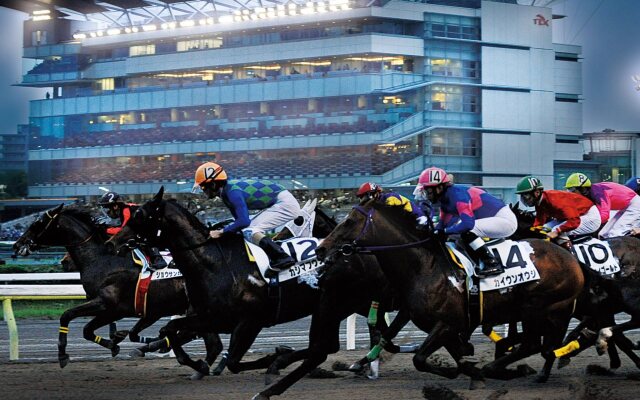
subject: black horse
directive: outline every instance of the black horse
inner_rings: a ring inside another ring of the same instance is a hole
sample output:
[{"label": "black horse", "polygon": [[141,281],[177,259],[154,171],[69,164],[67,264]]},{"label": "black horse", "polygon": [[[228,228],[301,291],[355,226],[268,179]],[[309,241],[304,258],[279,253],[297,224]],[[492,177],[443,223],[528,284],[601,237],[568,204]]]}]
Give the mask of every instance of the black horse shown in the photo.
[{"label": "black horse", "polygon": [[[283,282],[276,286],[269,286],[261,277],[254,262],[249,260],[244,241],[241,235],[224,236],[217,240],[210,239],[207,228],[183,207],[173,201],[163,200],[164,189],[160,188],[154,199],[140,206],[123,230],[109,241],[117,250],[130,239],[138,235],[154,242],[156,246],[169,248],[185,278],[190,302],[195,311],[194,315],[172,321],[160,331],[173,344],[176,331],[207,331],[219,333],[232,333],[227,360],[227,368],[233,373],[254,369],[267,368],[283,354],[275,353],[251,362],[240,362],[243,356],[249,348],[262,328],[304,317],[316,310],[321,291],[315,283],[312,274],[302,281],[292,280]],[[349,292],[357,298],[358,308],[362,314],[367,313],[372,298],[377,296],[376,290],[381,285],[373,285],[370,291],[362,292],[363,286],[352,286]],[[201,361],[192,361],[181,347],[173,345],[178,362],[199,370],[206,368]],[[269,373],[276,373],[279,366],[306,357],[307,349],[295,352],[281,364],[274,365]],[[379,323],[384,323],[384,318],[378,318]]]},{"label": "black horse", "polygon": [[[339,253],[347,254],[363,250],[373,251],[392,286],[402,297],[401,307],[407,307],[413,322],[430,335],[413,359],[417,370],[440,373],[427,362],[427,357],[444,345],[456,361],[460,371],[470,376],[474,385],[483,379],[479,370],[462,359],[464,342],[477,323],[469,317],[466,301],[466,291],[457,284],[466,280],[462,272],[454,267],[442,243],[416,230],[414,218],[393,207],[387,207],[373,200],[354,208],[348,216],[317,249],[317,256],[329,260]],[[541,382],[547,381],[555,357],[552,351],[560,346],[568,325],[574,302],[584,285],[584,276],[576,260],[566,251],[542,240],[530,240],[529,244],[534,251],[533,261],[540,276],[540,280],[515,286],[511,292],[501,294],[497,291],[485,292],[483,298],[483,323],[490,325],[523,321],[523,343],[511,353],[494,361],[483,368],[484,375],[504,379],[520,376],[518,372],[506,370],[506,366],[518,360],[541,351],[546,361],[543,369],[537,379]]]},{"label": "black horse", "polygon": [[[118,343],[128,335],[125,330],[113,335],[114,339],[106,339],[94,334],[96,329],[125,317],[137,317],[134,305],[134,298],[140,269],[131,257],[124,258],[115,256],[104,244],[107,239],[106,232],[95,224],[94,210],[87,206],[74,205],[65,207],[61,205],[46,212],[28,228],[24,234],[15,242],[14,249],[17,254],[25,256],[37,249],[46,246],[64,246],[73,263],[80,273],[82,285],[87,295],[88,301],[64,312],[61,317],[58,347],[58,355],[60,366],[65,367],[70,359],[66,352],[68,325],[73,319],[84,316],[94,317],[83,329],[84,338],[111,350],[113,357],[119,353]],[[188,305],[183,278],[151,281],[148,293],[146,313],[129,332],[132,341],[139,339],[138,333],[153,324],[161,317],[186,313]],[[212,364],[223,348],[218,335],[208,335],[204,338],[207,348],[207,362]]]},{"label": "black horse", "polygon": [[[568,364],[569,357],[573,357],[588,347],[584,346],[596,343],[596,335],[592,332],[607,327],[615,327],[611,332],[613,337],[612,346],[604,346],[598,351],[602,353],[606,347],[610,360],[610,369],[620,368],[621,362],[616,345],[640,368],[640,358],[633,352],[638,348],[621,332],[636,328],[640,314],[640,278],[640,241],[637,237],[627,236],[606,239],[614,255],[620,263],[621,272],[614,276],[609,278],[602,277],[596,272],[583,265],[583,269],[590,283],[579,297],[575,309],[574,316],[582,322],[566,336],[565,344],[575,340],[580,340],[581,347],[564,356],[559,367]],[[520,238],[530,238],[541,237],[540,230],[531,230],[535,217],[534,213],[521,209],[518,202],[510,206],[518,221],[518,228],[516,235]],[[618,327],[615,321],[615,313],[626,312],[632,315],[636,314],[636,321],[631,321]]]}]

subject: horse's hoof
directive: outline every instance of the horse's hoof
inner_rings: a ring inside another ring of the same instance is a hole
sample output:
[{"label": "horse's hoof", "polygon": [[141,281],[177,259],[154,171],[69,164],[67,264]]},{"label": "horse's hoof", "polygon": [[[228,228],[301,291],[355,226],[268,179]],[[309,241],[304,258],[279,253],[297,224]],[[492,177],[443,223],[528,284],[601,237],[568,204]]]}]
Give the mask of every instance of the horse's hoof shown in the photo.
[{"label": "horse's hoof", "polygon": [[607,350],[606,341],[604,345],[601,345],[599,342],[596,346],[597,353],[600,357],[601,356],[606,353]]},{"label": "horse's hoof", "polygon": [[278,373],[266,373],[265,376],[265,386],[271,385],[277,378],[276,377],[280,374]]},{"label": "horse's hoof", "polygon": [[296,350],[292,347],[288,346],[282,346],[282,345],[275,348],[275,354],[279,355],[288,354],[293,352]]},{"label": "horse's hoof", "polygon": [[195,371],[189,378],[189,380],[194,381],[198,381],[202,379],[205,375],[198,371]]},{"label": "horse's hoof", "polygon": [[145,352],[137,348],[134,348],[136,349],[132,349],[129,353],[129,356],[133,358],[138,358],[145,357]]},{"label": "horse's hoof", "polygon": [[119,342],[123,340],[128,336],[129,332],[128,330],[118,330],[120,331],[116,331],[112,336],[110,333],[110,339],[115,340]]},{"label": "horse's hoof", "polygon": [[548,379],[549,376],[543,373],[539,373],[534,380],[535,383],[545,383],[549,380]]},{"label": "horse's hoof", "polygon": [[269,400],[270,398],[270,397],[265,395],[261,393],[259,393],[252,397],[252,400]]},{"label": "horse's hoof", "polygon": [[224,368],[221,368],[217,367],[211,371],[210,374],[210,375],[214,376],[218,376],[222,373]]},{"label": "horse's hoof", "polygon": [[364,367],[358,362],[357,362],[349,366],[347,370],[351,372],[358,373],[362,372],[364,369]]},{"label": "horse's hoof", "polygon": [[557,369],[559,369],[563,368],[567,366],[571,363],[571,358],[567,358],[563,357],[558,359],[558,364]]},{"label": "horse's hoof", "polygon": [[368,374],[366,375],[368,379],[373,380],[377,380],[379,377],[379,360],[374,360],[374,361],[370,363],[370,369]]},{"label": "horse's hoof", "polygon": [[475,390],[484,389],[486,386],[486,384],[484,380],[471,379],[470,381],[469,390]]},{"label": "horse's hoof", "polygon": [[61,368],[63,368],[68,364],[69,360],[69,356],[65,354],[66,355],[60,356],[59,357],[59,364]]},{"label": "horse's hoof", "polygon": [[209,367],[207,363],[202,360],[198,360],[197,362],[196,360],[196,369],[195,367],[196,372],[201,374],[204,376],[210,375],[209,374]]},{"label": "horse's hoof", "polygon": [[536,374],[538,372],[537,371],[526,364],[521,364],[516,367],[516,369],[519,374],[523,377]]},{"label": "horse's hoof", "polygon": [[116,345],[112,347],[111,350],[112,357],[116,357],[119,353],[120,351],[120,347],[117,345]]}]

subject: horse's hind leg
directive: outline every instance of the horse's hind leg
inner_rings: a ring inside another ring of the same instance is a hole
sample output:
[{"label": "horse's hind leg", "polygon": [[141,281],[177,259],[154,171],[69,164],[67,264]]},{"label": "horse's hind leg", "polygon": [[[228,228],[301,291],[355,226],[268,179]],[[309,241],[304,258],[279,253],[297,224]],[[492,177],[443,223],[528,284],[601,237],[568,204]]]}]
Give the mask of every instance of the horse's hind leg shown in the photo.
[{"label": "horse's hind leg", "polygon": [[276,353],[263,357],[255,361],[242,363],[241,360],[263,327],[247,320],[240,322],[235,328],[230,338],[229,349],[227,361],[227,367],[229,371],[235,374],[243,371],[256,369],[267,368],[273,363],[278,356]]},{"label": "horse's hind leg", "polygon": [[195,332],[204,332],[209,331],[211,326],[209,322],[200,320],[197,315],[194,315],[172,320],[164,327],[160,329],[161,336],[165,336],[165,340],[172,348],[178,362],[182,365],[186,365],[203,375],[208,375],[209,371],[208,365],[203,360],[193,361],[182,347],[183,342],[178,334],[179,331],[184,331],[192,334]]},{"label": "horse's hind leg", "polygon": [[433,366],[427,362],[427,358],[441,347],[448,343],[448,336],[452,334],[451,329],[444,323],[440,321],[435,324],[435,325],[424,342],[420,347],[413,358],[413,364],[418,371],[427,372],[442,376],[451,379],[458,377],[459,372],[458,368]]},{"label": "horse's hind leg", "polygon": [[608,345],[608,341],[611,337],[615,335],[620,334],[628,330],[635,329],[640,327],[640,319],[636,315],[632,315],[631,320],[621,324],[605,328],[600,330],[596,344],[596,348],[599,354],[603,354],[607,349]]},{"label": "horse's hind leg", "polygon": [[116,320],[119,318],[111,314],[102,314],[97,316],[91,320],[84,326],[83,331],[83,336],[86,340],[94,342],[106,348],[111,350],[112,356],[115,357],[119,352],[119,346],[111,340],[100,337],[102,336],[95,335],[95,330]]},{"label": "horse's hind leg", "polygon": [[144,343],[148,344],[152,342],[156,341],[160,339],[159,337],[148,337],[140,336],[139,333],[153,324],[160,319],[157,317],[152,318],[144,317],[139,320],[136,323],[128,333],[129,339],[131,342],[138,343]]},{"label": "horse's hind leg", "polygon": [[63,368],[68,364],[69,358],[68,354],[66,354],[67,336],[69,329],[69,324],[74,318],[85,316],[92,316],[104,311],[106,307],[100,298],[94,298],[94,299],[65,311],[60,318],[60,323],[58,345],[58,356],[60,367]]}]

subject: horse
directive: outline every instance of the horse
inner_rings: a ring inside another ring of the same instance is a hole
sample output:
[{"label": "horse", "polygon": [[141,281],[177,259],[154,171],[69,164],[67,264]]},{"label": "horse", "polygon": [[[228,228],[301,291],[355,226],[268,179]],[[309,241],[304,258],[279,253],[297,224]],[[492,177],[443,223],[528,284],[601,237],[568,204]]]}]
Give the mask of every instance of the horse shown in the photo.
[{"label": "horse", "polygon": [[[309,274],[297,280],[288,280],[274,287],[263,280],[254,262],[249,260],[244,239],[241,235],[226,235],[216,240],[210,238],[208,229],[195,217],[175,201],[163,199],[164,191],[162,186],[153,199],[141,205],[120,233],[113,236],[108,242],[116,252],[133,237],[140,236],[152,242],[156,246],[169,249],[185,279],[190,302],[195,313],[184,318],[170,321],[160,332],[173,344],[176,332],[180,330],[231,333],[227,359],[227,369],[233,373],[251,369],[268,368],[282,353],[276,353],[251,362],[240,362],[262,328],[298,319],[310,314],[316,309],[320,293],[317,283],[317,275]],[[180,346],[172,345],[174,352],[179,363],[197,370],[202,367],[202,361],[192,361]],[[359,310],[367,311],[371,301],[371,294],[366,291],[359,295]],[[292,357],[305,357],[306,349],[296,351]],[[276,365],[270,372],[278,370]],[[357,288],[352,287],[351,294]]]},{"label": "horse", "polygon": [[[58,360],[62,369],[68,364],[69,356],[66,352],[68,326],[73,319],[84,316],[94,316],[83,328],[84,338],[111,350],[113,357],[119,353],[118,343],[127,336],[126,330],[114,333],[115,325],[111,326],[110,333],[113,339],[106,339],[94,334],[96,329],[125,317],[138,317],[134,305],[134,298],[140,270],[131,257],[126,258],[114,256],[105,245],[107,234],[94,223],[93,209],[87,206],[73,205],[64,207],[61,205],[46,212],[33,222],[13,246],[16,254],[25,256],[38,249],[47,246],[65,246],[71,260],[64,263],[66,269],[76,269],[80,272],[81,282],[86,293],[88,301],[64,312],[60,319],[60,325],[58,347]],[[129,332],[129,336],[132,341],[140,340],[138,333],[153,324],[161,317],[186,313],[188,305],[183,279],[176,278],[153,281],[150,284],[147,299],[146,313]],[[207,349],[207,362],[212,364],[222,349],[222,344],[218,335],[208,335],[204,338]]]},{"label": "horse", "polygon": [[415,227],[415,218],[394,207],[387,207],[373,199],[354,208],[349,214],[316,250],[319,258],[329,261],[340,252],[346,255],[371,250],[376,256],[388,280],[402,299],[401,308],[406,307],[415,325],[430,334],[413,358],[414,365],[419,371],[441,373],[427,362],[427,357],[444,345],[456,362],[459,371],[471,377],[473,389],[485,376],[500,379],[510,379],[522,375],[517,371],[510,371],[506,367],[512,363],[540,351],[546,361],[536,380],[541,383],[547,381],[555,358],[553,350],[560,346],[571,316],[573,306],[585,283],[585,278],[577,261],[566,251],[543,240],[527,240],[533,251],[531,258],[541,279],[517,285],[504,293],[493,291],[483,293],[482,323],[492,325],[523,321],[522,344],[512,352],[484,366],[481,371],[462,358],[463,338],[467,338],[480,322],[478,318],[471,318],[466,304],[465,273],[455,267],[443,243],[430,232],[424,233]]},{"label": "horse", "polygon": [[[574,314],[581,321],[579,325],[567,335],[566,343],[580,339],[586,335],[592,338],[581,341],[583,346],[562,358],[560,366],[568,365],[569,358],[574,356],[586,349],[583,344],[595,344],[597,337],[592,331],[610,326],[617,328],[611,331],[613,338],[612,346],[603,347],[598,351],[602,354],[605,348],[610,358],[610,369],[615,370],[622,365],[616,348],[616,344],[640,369],[640,358],[632,351],[638,349],[622,332],[629,329],[634,329],[635,324],[631,321],[626,325],[620,326],[615,324],[615,313],[625,312],[636,316],[636,324],[640,315],[640,302],[638,301],[640,293],[640,240],[633,236],[604,239],[608,243],[614,256],[618,259],[621,269],[620,273],[610,278],[602,278],[597,272],[590,270],[586,264],[583,268],[591,281],[590,288],[579,297]],[[536,216],[531,212],[523,210],[519,207],[519,203],[509,206],[516,216],[518,221],[518,230],[515,234],[522,238],[541,237],[540,231],[531,229]]]}]

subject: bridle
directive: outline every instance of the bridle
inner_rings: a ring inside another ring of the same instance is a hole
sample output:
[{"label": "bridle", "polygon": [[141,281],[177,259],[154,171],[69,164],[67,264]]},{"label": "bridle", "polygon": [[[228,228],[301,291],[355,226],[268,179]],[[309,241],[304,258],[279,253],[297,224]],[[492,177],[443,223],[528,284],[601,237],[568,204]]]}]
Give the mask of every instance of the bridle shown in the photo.
[{"label": "bridle", "polygon": [[[145,223],[149,223],[154,228],[155,232],[154,238],[159,238],[162,234],[162,229],[160,228],[162,219],[162,215],[164,210],[164,203],[160,203],[149,213],[143,208],[139,208],[136,212],[136,214],[140,213]],[[173,248],[172,251],[174,253],[182,251],[191,251],[203,246],[213,239],[207,234],[205,240],[199,243],[182,247]]]},{"label": "bridle", "polygon": [[[47,210],[45,213],[46,217],[49,219],[44,228],[36,235],[34,239],[28,239],[26,245],[33,249],[39,249],[48,247],[47,245],[43,245],[36,242],[48,229],[51,225],[57,218],[61,214],[59,213],[52,216],[49,212],[51,210]],[[80,242],[59,245],[62,247],[76,247],[81,245],[87,242],[95,235],[96,231],[90,233],[88,237],[79,241]]]},{"label": "bridle", "polygon": [[366,246],[358,245],[358,241],[364,236],[367,231],[373,224],[373,216],[375,212],[375,208],[372,207],[368,210],[360,205],[357,205],[352,208],[361,214],[365,217],[365,222],[360,232],[351,243],[343,244],[340,248],[340,253],[345,256],[349,256],[357,253],[362,254],[369,254],[378,251],[384,251],[407,248],[417,247],[432,239],[430,237],[417,241],[407,243],[391,245]]}]

